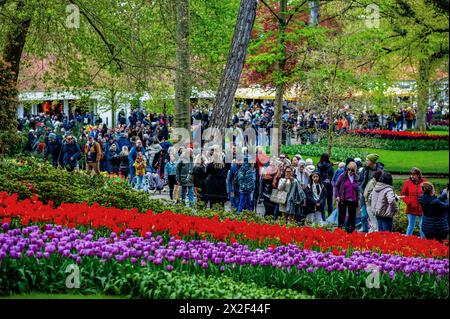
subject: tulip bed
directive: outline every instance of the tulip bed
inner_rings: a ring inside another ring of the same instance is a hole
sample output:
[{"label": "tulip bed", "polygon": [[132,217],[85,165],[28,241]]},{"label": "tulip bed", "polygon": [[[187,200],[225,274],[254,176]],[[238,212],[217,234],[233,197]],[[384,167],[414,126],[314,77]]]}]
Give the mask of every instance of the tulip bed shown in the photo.
[{"label": "tulip bed", "polygon": [[106,228],[116,233],[129,228],[135,230],[143,236],[148,232],[165,233],[172,236],[192,236],[196,238],[205,238],[217,240],[248,241],[255,245],[284,244],[296,244],[305,249],[312,249],[320,251],[349,250],[372,251],[382,253],[388,253],[406,256],[417,256],[434,258],[438,257],[445,258],[449,256],[449,246],[433,240],[424,240],[396,233],[379,232],[367,234],[354,232],[350,234],[338,229],[330,231],[319,228],[315,229],[307,227],[289,227],[278,225],[261,224],[227,219],[220,220],[217,216],[211,218],[185,215],[167,211],[163,213],[154,213],[150,210],[145,213],[139,213],[136,209],[128,210],[102,206],[95,204],[91,206],[85,203],[62,204],[55,208],[52,203],[44,204],[35,197],[31,199],[19,200],[17,194],[0,193],[0,218],[8,222],[10,218],[20,218],[22,226],[31,223],[46,223],[50,222],[68,227],[85,226],[96,229]]},{"label": "tulip bed", "polygon": [[402,131],[396,132],[398,131],[380,130],[350,130],[349,133],[358,135],[363,136],[373,137],[386,139],[417,140],[448,140],[448,136],[415,132]]},{"label": "tulip bed", "polygon": [[[434,241],[422,240],[397,234],[380,233],[371,235],[347,234],[340,231],[331,232],[306,228],[294,228],[206,218],[170,213],[155,214],[84,204],[63,204],[56,208],[33,199],[18,202],[17,195],[2,193],[0,197],[0,218],[3,224],[0,233],[0,294],[39,292],[65,292],[66,266],[73,263],[79,264],[84,291],[99,294],[115,294],[146,298],[302,298],[309,296],[321,298],[448,298],[448,270],[448,246]],[[368,277],[377,275],[381,288],[369,288],[366,281]],[[378,274],[370,274],[375,268]]]}]

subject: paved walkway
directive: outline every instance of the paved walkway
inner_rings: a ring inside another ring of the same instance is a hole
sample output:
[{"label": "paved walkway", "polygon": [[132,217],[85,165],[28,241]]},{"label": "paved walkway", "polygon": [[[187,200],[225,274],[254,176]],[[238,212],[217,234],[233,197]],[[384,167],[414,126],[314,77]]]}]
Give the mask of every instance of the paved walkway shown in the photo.
[{"label": "paved walkway", "polygon": [[[157,193],[151,194],[149,196],[150,199],[159,199],[165,201],[169,203],[174,203],[174,201],[170,200],[170,197],[168,192],[168,188],[163,189],[167,191],[164,192],[164,190],[160,195],[158,191]],[[260,216],[264,216],[265,209],[263,204],[258,204],[257,207],[257,214]],[[231,211],[231,206],[230,202],[226,202],[225,205],[225,211]]]}]

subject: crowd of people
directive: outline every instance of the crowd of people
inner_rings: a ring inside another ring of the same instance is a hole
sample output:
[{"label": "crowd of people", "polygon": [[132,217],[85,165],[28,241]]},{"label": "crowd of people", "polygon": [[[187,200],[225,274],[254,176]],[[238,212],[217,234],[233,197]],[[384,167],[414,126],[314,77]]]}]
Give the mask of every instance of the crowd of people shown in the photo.
[{"label": "crowd of people", "polygon": [[[255,212],[259,203],[264,207],[264,215],[276,219],[281,218],[286,222],[321,225],[330,221],[350,233],[356,230],[364,232],[393,231],[393,216],[398,213],[400,198],[405,204],[409,222],[407,234],[412,235],[418,217],[421,237],[443,239],[448,232],[448,188],[437,198],[434,187],[423,178],[419,169],[413,169],[399,196],[394,193],[392,175],[386,171],[377,154],[369,154],[364,162],[358,158],[348,158],[345,162],[333,163],[325,152],[316,164],[298,154],[290,158],[285,154],[270,158],[262,147],[258,147],[255,154],[231,142],[233,161],[226,161],[221,148],[216,145],[195,154],[191,143],[177,148],[169,141],[170,120],[167,116],[134,111],[126,122],[122,119],[115,128],[108,128],[105,124],[85,125],[76,119],[68,117],[58,118],[43,114],[19,120],[19,129],[29,129],[26,150],[46,160],[50,158],[54,167],[61,167],[69,171],[85,170],[92,174],[104,172],[126,178],[135,189],[151,192],[168,192],[171,199],[194,206],[196,202],[202,202],[211,207],[217,204],[224,206],[227,201],[238,214],[245,210]],[[239,112],[233,116],[230,126],[244,128],[248,127],[271,129],[274,110],[272,105],[257,106]],[[286,139],[294,130],[295,126],[309,126],[313,122],[323,125],[329,125],[324,117],[318,119],[303,110],[295,116],[288,106],[283,117],[286,127],[283,131]],[[208,126],[209,116],[203,112],[195,111],[192,119],[201,123],[202,128]],[[353,120],[350,114],[344,112],[338,122],[339,129],[347,129]]]}]

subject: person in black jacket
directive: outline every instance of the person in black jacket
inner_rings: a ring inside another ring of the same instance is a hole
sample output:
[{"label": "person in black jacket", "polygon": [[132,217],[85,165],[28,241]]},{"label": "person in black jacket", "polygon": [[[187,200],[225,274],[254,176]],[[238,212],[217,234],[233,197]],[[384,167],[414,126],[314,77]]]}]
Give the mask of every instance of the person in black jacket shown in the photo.
[{"label": "person in black jacket", "polygon": [[306,218],[313,221],[320,226],[323,222],[322,216],[325,209],[325,203],[327,195],[327,191],[325,186],[321,183],[320,179],[320,175],[318,171],[314,171],[310,177],[310,181],[304,191],[306,197],[305,202],[305,206],[303,206],[300,220],[299,221],[302,226]]},{"label": "person in black jacket", "polygon": [[449,204],[446,202],[445,195],[438,198],[435,195],[434,185],[428,182],[424,182],[422,185],[422,194],[418,200],[423,210],[422,229],[426,239],[434,239],[440,241],[447,240],[449,233],[449,220],[448,222]]},{"label": "person in black jacket", "polygon": [[220,154],[215,153],[211,162],[206,166],[205,181],[206,190],[205,195],[206,199],[210,204],[211,208],[218,203],[224,206],[224,203],[228,201],[227,187],[226,186],[227,171],[224,164]]},{"label": "person in black jacket", "polygon": [[44,155],[44,160],[47,161],[48,156],[51,155],[52,159],[52,163],[55,168],[56,168],[61,165],[60,160],[59,162],[62,144],[61,140],[54,133],[50,133],[48,137],[48,141],[46,144]]},{"label": "person in black jacket", "polygon": [[[333,209],[333,186],[331,182],[333,178],[334,174],[333,165],[330,161],[329,154],[327,153],[323,153],[317,166],[321,182],[325,186],[326,190],[326,201],[328,212],[328,216],[332,215]],[[325,219],[325,216],[322,217]],[[322,214],[325,215],[325,213]]]}]

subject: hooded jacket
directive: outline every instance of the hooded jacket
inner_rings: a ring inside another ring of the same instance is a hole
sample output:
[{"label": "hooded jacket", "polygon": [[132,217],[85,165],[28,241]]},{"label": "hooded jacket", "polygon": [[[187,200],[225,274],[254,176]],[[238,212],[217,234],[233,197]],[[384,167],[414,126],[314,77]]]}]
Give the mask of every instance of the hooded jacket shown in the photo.
[{"label": "hooded jacket", "polygon": [[193,181],[193,169],[194,165],[192,161],[188,158],[184,156],[182,156],[179,160],[177,165],[176,172],[176,181],[182,186],[194,186]]},{"label": "hooded jacket", "polygon": [[397,214],[399,210],[397,203],[396,197],[392,186],[382,183],[378,182],[369,196],[369,199],[371,203],[371,209],[374,214],[378,217],[382,217],[393,218],[395,214]]},{"label": "hooded jacket", "polygon": [[449,230],[448,214],[449,210],[449,204],[439,199],[435,196],[433,196],[422,194],[418,200],[423,210],[423,214],[422,229],[425,235],[430,234],[442,232],[448,232]]}]

